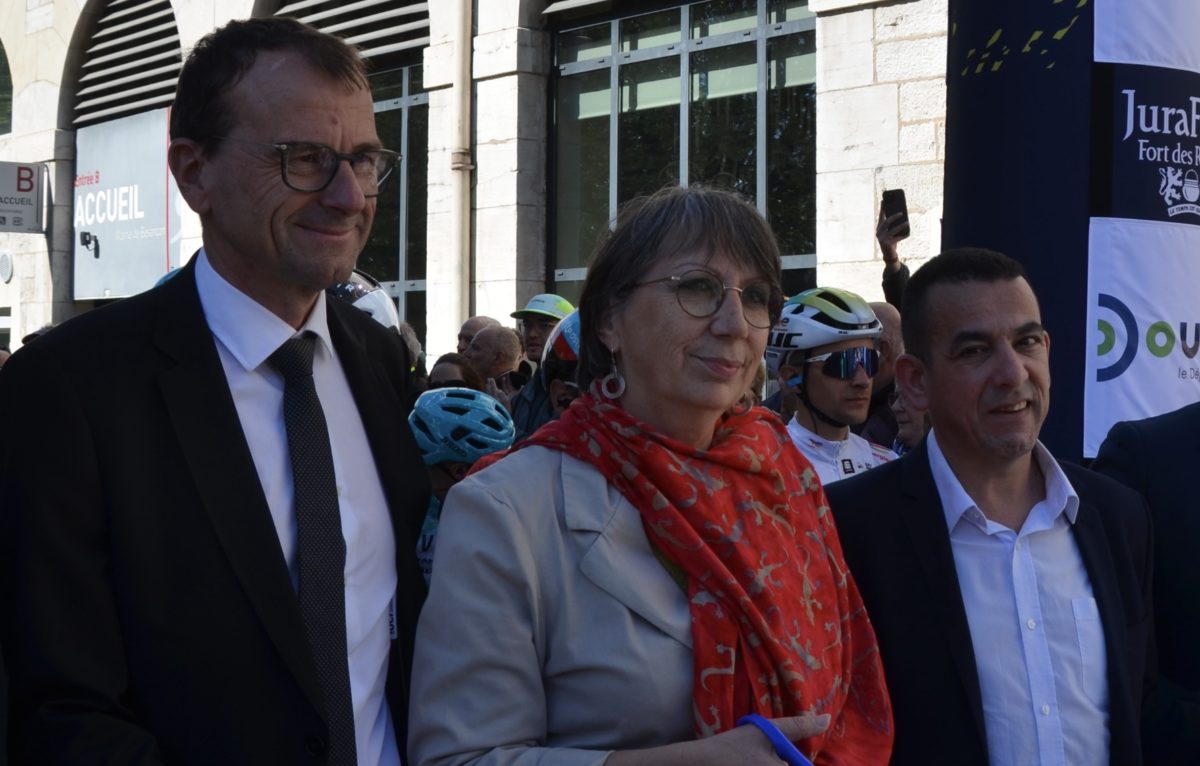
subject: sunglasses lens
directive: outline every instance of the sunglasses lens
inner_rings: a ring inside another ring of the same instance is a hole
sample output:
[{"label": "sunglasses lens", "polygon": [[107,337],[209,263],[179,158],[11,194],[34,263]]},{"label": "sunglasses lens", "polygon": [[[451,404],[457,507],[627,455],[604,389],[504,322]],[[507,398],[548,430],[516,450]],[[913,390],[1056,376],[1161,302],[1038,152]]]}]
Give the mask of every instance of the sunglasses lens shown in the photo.
[{"label": "sunglasses lens", "polygon": [[853,379],[857,367],[861,365],[869,378],[876,374],[878,367],[878,354],[876,350],[865,347],[855,347],[834,352],[826,359],[822,368],[824,373],[829,376],[844,380]]}]

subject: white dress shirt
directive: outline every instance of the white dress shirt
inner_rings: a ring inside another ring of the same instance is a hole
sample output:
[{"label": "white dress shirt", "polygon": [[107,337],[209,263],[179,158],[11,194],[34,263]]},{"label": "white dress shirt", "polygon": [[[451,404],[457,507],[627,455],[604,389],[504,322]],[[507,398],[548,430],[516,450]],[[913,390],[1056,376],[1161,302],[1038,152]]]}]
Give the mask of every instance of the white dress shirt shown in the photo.
[{"label": "white dress shirt", "polygon": [[357,406],[329,334],[324,292],[320,296],[303,327],[298,331],[215,273],[203,250],[197,255],[196,278],[200,301],[208,325],[216,339],[219,356],[295,588],[298,582],[296,517],[293,506],[292,472],[282,411],[284,381],[266,360],[280,345],[300,332],[311,331],[319,338],[314,351],[313,376],[329,430],[343,534],[346,542],[345,589],[348,659],[359,765],[399,765],[400,759],[385,692],[390,647],[393,601],[397,583],[394,534],[387,504]]},{"label": "white dress shirt", "polygon": [[991,766],[1105,766],[1109,761],[1108,696],[1105,636],[1087,572],[1071,529],[1079,511],[1079,499],[1059,465],[1039,441],[1033,452],[1045,479],[1045,497],[1032,507],[1019,532],[987,519],[956,478],[931,431],[928,440],[930,466],[941,499],[975,655]]}]

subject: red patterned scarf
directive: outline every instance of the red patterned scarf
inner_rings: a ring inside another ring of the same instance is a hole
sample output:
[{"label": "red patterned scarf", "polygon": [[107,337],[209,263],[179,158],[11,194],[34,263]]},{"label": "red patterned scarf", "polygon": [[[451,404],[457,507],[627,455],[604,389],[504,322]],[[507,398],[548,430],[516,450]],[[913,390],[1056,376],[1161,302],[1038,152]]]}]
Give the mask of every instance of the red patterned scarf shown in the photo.
[{"label": "red patterned scarf", "polygon": [[887,763],[892,743],[892,719],[876,639],[854,582],[847,570],[834,525],[814,470],[793,445],[782,424],[760,407],[722,419],[707,450],[696,449],[646,428],[618,406],[592,391],[579,398],[559,419],[544,426],[519,446],[536,445],[559,450],[596,467],[641,514],[648,539],[687,576],[694,654],[694,710],[696,734],[704,737],[732,728],[740,716],[755,712],[767,717],[830,713],[832,721],[826,733],[800,743],[816,764],[874,766]]}]

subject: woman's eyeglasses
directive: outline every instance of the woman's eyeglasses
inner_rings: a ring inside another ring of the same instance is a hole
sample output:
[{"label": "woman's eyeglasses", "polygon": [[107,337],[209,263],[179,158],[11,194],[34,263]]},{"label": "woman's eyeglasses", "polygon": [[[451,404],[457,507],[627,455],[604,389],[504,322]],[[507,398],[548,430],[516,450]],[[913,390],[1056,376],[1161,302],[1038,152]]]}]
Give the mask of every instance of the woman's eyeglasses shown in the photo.
[{"label": "woman's eyeglasses", "polygon": [[847,380],[854,377],[857,367],[861,365],[869,378],[873,377],[878,369],[879,355],[875,349],[861,346],[831,352],[808,358],[804,361],[814,363],[823,362],[821,369],[824,374],[842,380]]},{"label": "woman's eyeglasses", "polygon": [[672,282],[677,300],[681,308],[689,315],[698,318],[712,317],[723,305],[727,290],[739,293],[744,318],[751,326],[761,329],[768,329],[773,326],[781,311],[783,300],[782,293],[770,283],[766,281],[753,282],[743,287],[727,286],[715,273],[697,268],[684,273],[633,284],[637,287],[664,282]]}]

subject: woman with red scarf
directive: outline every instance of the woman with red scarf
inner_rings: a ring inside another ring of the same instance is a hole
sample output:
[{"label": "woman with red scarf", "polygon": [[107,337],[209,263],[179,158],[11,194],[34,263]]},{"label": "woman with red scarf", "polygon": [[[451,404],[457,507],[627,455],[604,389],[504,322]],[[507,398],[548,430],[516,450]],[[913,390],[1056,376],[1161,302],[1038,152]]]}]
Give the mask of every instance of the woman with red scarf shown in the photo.
[{"label": "woman with red scarf", "polygon": [[852,766],[886,765],[892,743],[892,719],[874,633],[845,562],[819,481],[773,414],[742,402],[781,307],[779,251],[769,227],[753,207],[729,192],[671,187],[628,207],[593,259],[581,298],[580,398],[511,453],[458,484],[445,500],[433,584],[418,627],[409,736],[410,763],[420,766],[459,764],[540,764],[629,766],[804,763]]}]

